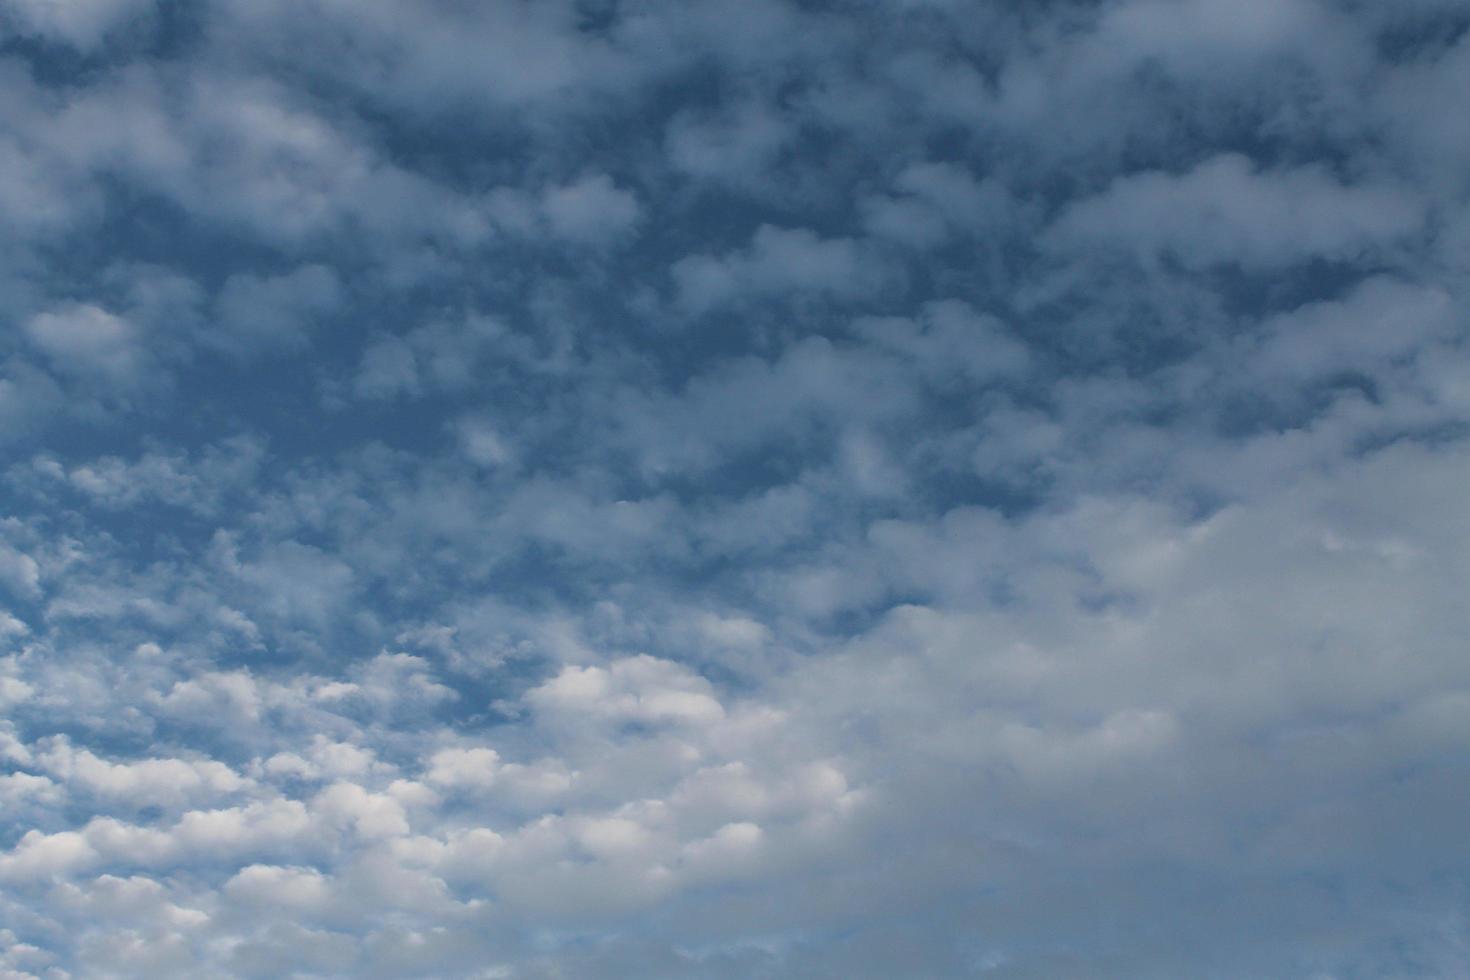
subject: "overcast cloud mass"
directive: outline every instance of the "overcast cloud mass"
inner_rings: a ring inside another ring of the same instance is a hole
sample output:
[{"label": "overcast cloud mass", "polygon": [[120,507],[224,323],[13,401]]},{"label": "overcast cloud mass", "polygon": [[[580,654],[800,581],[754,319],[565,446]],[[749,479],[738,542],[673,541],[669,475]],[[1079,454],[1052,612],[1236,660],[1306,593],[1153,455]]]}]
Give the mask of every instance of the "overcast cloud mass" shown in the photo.
[{"label": "overcast cloud mass", "polygon": [[0,978],[661,978],[1470,977],[1470,347],[1470,1],[1456,0],[417,0],[0,0]]}]

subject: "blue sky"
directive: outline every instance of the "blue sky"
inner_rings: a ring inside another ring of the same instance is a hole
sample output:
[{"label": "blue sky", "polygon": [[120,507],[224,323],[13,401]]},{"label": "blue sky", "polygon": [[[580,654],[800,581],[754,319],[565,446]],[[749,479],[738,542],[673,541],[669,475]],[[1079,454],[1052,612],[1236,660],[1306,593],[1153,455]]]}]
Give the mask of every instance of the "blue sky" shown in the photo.
[{"label": "blue sky", "polygon": [[777,978],[1470,977],[1470,658],[1470,372],[1464,313],[1470,265],[1470,6],[1462,0],[973,0],[422,0],[0,0],[0,978]]}]

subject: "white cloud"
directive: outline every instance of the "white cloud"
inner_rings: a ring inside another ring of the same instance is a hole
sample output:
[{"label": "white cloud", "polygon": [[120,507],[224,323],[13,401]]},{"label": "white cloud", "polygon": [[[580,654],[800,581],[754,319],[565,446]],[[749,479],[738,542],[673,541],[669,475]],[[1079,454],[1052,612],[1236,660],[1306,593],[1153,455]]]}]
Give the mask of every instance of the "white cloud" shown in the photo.
[{"label": "white cloud", "polygon": [[69,831],[48,836],[33,829],[26,832],[8,854],[0,856],[0,879],[12,881],[24,881],[85,867],[95,862],[99,856],[81,834]]},{"label": "white cloud", "polygon": [[687,111],[679,114],[670,122],[665,139],[669,160],[676,168],[699,177],[721,179],[759,187],[761,177],[793,134],[790,122],[780,113],[756,102],[745,102],[716,118],[701,118]]},{"label": "white cloud", "polygon": [[713,696],[711,685],[702,678],[677,664],[642,655],[610,663],[608,667],[567,665],[554,677],[528,694],[528,701],[539,709],[570,719],[582,718],[611,721],[632,721],[654,723],[708,724],[724,717],[724,708]]},{"label": "white cloud", "polygon": [[407,834],[409,827],[402,805],[390,796],[372,793],[353,783],[338,782],[325,789],[312,800],[313,810],[324,815],[328,820],[351,827],[356,833],[369,838]]},{"label": "white cloud", "polygon": [[1140,258],[1166,256],[1192,269],[1232,263],[1251,269],[1275,269],[1313,260],[1359,261],[1392,248],[1421,227],[1423,208],[1410,191],[1390,186],[1348,187],[1320,168],[1260,171],[1244,156],[1229,154],[1209,159],[1183,174],[1145,173],[1120,178],[1099,195],[1073,204],[1048,233],[1050,241],[1063,248],[1110,246],[1137,253]]},{"label": "white cloud", "polygon": [[280,275],[264,277],[238,272],[225,281],[217,300],[217,329],[206,341],[233,352],[248,354],[266,351],[299,350],[307,346],[309,337],[323,319],[336,311],[342,300],[340,285],[331,270],[319,265],[308,265]]},{"label": "white cloud", "polygon": [[138,0],[75,0],[65,3],[56,3],[49,0],[7,0],[0,8],[0,18],[11,20],[21,33],[36,35],[68,44],[86,53],[101,45],[108,34],[133,22],[146,19],[152,14],[151,4]]},{"label": "white cloud", "polygon": [[699,314],[753,297],[780,295],[794,289],[838,300],[866,297],[893,281],[892,270],[857,240],[846,238],[823,238],[807,229],[764,225],[757,229],[747,249],[719,256],[693,255],[681,259],[671,268],[679,309],[692,314]]},{"label": "white cloud", "polygon": [[61,795],[55,783],[47,777],[23,772],[16,772],[0,776],[0,799],[7,807],[18,808],[23,804],[32,801],[54,804],[60,799]]},{"label": "white cloud", "polygon": [[10,592],[24,598],[34,598],[40,595],[41,574],[39,565],[33,557],[7,544],[0,543],[0,584],[4,584]]},{"label": "white cloud", "polygon": [[126,801],[129,805],[141,807],[157,804],[176,805],[184,800],[228,795],[249,788],[250,783],[224,764],[211,760],[189,761],[176,758],[158,758],[129,763],[111,763],[84,749],[77,750],[63,737],[54,740],[37,754],[38,765],[55,778],[81,790]]},{"label": "white cloud", "polygon": [[599,174],[585,177],[563,186],[547,188],[542,195],[541,205],[551,232],[558,237],[582,244],[605,246],[625,237],[635,229],[641,218],[641,209],[635,196],[627,190],[617,187],[607,175]]},{"label": "white cloud", "polygon": [[82,304],[52,312],[37,314],[26,323],[26,332],[33,343],[62,374],[118,385],[126,389],[147,380],[139,376],[149,367],[144,349],[133,325],[95,305]]},{"label": "white cloud", "polygon": [[223,887],[224,894],[235,900],[260,905],[297,914],[318,912],[330,899],[330,888],[326,879],[319,871],[309,868],[270,866],[255,864],[241,869]]},{"label": "white cloud", "polygon": [[1097,29],[1097,45],[1115,45],[1118,59],[1165,58],[1176,71],[1190,72],[1237,60],[1252,61],[1284,52],[1294,52],[1318,41],[1327,31],[1328,12],[1313,0],[1285,0],[1281,2],[1246,0],[1233,8],[1227,17],[1220,8],[1204,0],[1170,3],[1155,0],[1134,0],[1114,6],[1103,15]]},{"label": "white cloud", "polygon": [[416,395],[420,388],[418,372],[413,350],[407,343],[397,338],[389,337],[375,342],[364,351],[353,385],[355,394],[361,398],[376,399],[391,398],[400,394]]},{"label": "white cloud", "polygon": [[500,765],[499,755],[491,748],[451,748],[438,751],[429,760],[429,768],[425,776],[427,782],[448,787],[487,788],[494,785]]},{"label": "white cloud", "polygon": [[921,248],[942,245],[954,235],[985,236],[1012,223],[1014,205],[1005,189],[993,180],[979,181],[958,166],[942,163],[920,163],[907,166],[894,179],[895,195],[869,197],[861,203],[865,226],[871,234]]}]

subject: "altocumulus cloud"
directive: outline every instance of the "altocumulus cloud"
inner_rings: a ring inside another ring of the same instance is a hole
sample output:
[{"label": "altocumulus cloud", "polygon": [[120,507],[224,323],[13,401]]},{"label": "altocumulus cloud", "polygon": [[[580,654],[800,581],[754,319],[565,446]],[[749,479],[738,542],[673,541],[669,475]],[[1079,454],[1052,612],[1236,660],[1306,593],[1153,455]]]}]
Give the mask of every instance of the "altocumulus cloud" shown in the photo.
[{"label": "altocumulus cloud", "polygon": [[1470,278],[1470,5],[1462,0],[745,0],[422,0],[0,0],[0,978],[460,978],[1445,977],[1470,975],[1470,603],[1470,367],[1465,315]]}]

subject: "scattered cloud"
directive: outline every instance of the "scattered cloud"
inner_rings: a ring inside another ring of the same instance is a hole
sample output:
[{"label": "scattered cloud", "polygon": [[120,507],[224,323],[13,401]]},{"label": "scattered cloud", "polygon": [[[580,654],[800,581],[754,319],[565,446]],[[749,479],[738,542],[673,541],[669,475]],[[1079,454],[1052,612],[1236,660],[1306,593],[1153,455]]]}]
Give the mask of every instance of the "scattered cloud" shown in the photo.
[{"label": "scattered cloud", "polygon": [[1470,73],[1470,12],[1457,0],[1371,5],[1330,0],[806,3],[564,0],[365,5],[336,0],[0,0],[0,477],[0,977],[469,977],[1456,976],[1466,973],[1467,616],[1470,371],[1463,311],[1470,286],[1470,132],[1459,109]]}]

